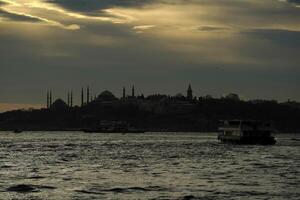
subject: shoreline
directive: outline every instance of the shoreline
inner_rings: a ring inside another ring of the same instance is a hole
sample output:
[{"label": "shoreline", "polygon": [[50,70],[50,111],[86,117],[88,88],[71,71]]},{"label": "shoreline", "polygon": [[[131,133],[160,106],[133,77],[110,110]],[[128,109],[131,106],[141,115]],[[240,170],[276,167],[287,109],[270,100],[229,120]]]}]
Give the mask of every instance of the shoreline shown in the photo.
[{"label": "shoreline", "polygon": [[[139,133],[132,133],[128,132],[124,133],[120,132],[116,133],[108,132],[92,132],[88,133],[81,130],[23,130],[19,133],[26,132],[74,132],[90,134],[138,134],[157,133],[192,133],[196,134],[197,133],[201,134],[205,133],[210,134],[217,134],[220,132],[218,131],[147,131]],[[273,135],[280,135],[299,134],[300,136],[300,132],[277,132],[272,134]],[[13,132],[16,130],[1,130],[0,128],[0,133],[3,132],[15,133]],[[16,134],[18,134],[17,132]]]}]

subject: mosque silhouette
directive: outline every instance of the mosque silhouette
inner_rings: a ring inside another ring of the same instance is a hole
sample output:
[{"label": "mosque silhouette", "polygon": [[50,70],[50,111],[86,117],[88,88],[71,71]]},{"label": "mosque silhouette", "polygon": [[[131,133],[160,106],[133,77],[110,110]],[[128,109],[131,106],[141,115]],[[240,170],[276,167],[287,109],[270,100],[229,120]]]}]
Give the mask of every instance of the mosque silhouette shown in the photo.
[{"label": "mosque silhouette", "polygon": [[[132,86],[130,95],[126,95],[126,89],[127,88],[123,87],[122,92],[122,98],[117,98],[110,90],[106,90],[97,95],[92,96],[90,90],[89,86],[86,87],[86,91],[82,88],[80,97],[80,107],[91,106],[97,104],[104,104],[124,102],[133,102],[137,103],[142,104],[146,102],[150,103],[153,101],[157,101],[158,99],[163,100],[173,100],[173,102],[185,102],[185,104],[190,104],[197,98],[193,96],[193,91],[190,83],[185,96],[180,93],[174,96],[170,96],[157,94],[151,95],[145,98],[143,94],[139,95],[136,95],[134,86]],[[67,99],[65,102],[63,99],[59,98],[53,101],[52,91],[47,91],[47,98],[46,109],[65,109],[74,107],[73,100],[73,91],[67,93]]]}]

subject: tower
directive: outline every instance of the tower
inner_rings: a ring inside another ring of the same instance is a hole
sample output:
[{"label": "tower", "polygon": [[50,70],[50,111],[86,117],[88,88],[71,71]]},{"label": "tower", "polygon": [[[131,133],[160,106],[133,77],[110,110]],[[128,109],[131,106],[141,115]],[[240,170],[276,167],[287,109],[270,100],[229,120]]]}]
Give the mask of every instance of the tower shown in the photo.
[{"label": "tower", "polygon": [[70,93],[68,91],[67,98],[67,105],[70,106]]},{"label": "tower", "polygon": [[126,97],[126,90],[124,86],[123,88],[123,99],[127,98]]},{"label": "tower", "polygon": [[51,107],[49,105],[49,91],[47,91],[47,108]]},{"label": "tower", "polygon": [[135,97],[135,89],[133,84],[132,89],[132,97]]},{"label": "tower", "polygon": [[81,107],[83,107],[84,103],[84,92],[82,87],[81,94]]},{"label": "tower", "polygon": [[52,92],[50,90],[49,101],[49,109],[52,105]]},{"label": "tower", "polygon": [[87,86],[87,98],[86,103],[88,104],[90,99],[89,98],[89,86]]},{"label": "tower", "polygon": [[193,92],[191,86],[191,84],[189,84],[187,92],[187,98],[188,100],[192,100],[193,98]]},{"label": "tower", "polygon": [[73,92],[71,90],[71,97],[70,102],[70,106],[73,107]]}]

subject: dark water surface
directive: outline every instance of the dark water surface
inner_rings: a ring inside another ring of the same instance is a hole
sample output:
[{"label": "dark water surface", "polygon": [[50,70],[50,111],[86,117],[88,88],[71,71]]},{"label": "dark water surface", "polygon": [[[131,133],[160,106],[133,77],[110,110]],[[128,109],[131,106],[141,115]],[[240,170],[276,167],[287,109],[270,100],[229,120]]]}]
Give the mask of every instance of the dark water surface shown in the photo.
[{"label": "dark water surface", "polygon": [[0,132],[0,199],[76,199],[80,200],[89,199],[291,199],[300,199],[300,135],[277,135],[277,144],[273,146],[244,146],[220,144],[216,139],[216,134],[176,133],[115,134],[91,134],[76,132],[26,132],[20,133]]}]

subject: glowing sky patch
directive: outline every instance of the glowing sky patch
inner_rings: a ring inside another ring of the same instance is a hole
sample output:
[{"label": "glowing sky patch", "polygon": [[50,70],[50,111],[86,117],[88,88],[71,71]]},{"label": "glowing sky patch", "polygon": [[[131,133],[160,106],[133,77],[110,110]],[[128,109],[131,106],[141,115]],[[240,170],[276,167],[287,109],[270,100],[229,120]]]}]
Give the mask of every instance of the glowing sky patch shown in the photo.
[{"label": "glowing sky patch", "polygon": [[5,103],[0,103],[0,112],[3,112],[13,110],[18,110],[18,109],[22,110],[35,109],[39,109],[43,107],[43,105],[33,104],[21,104]]}]

